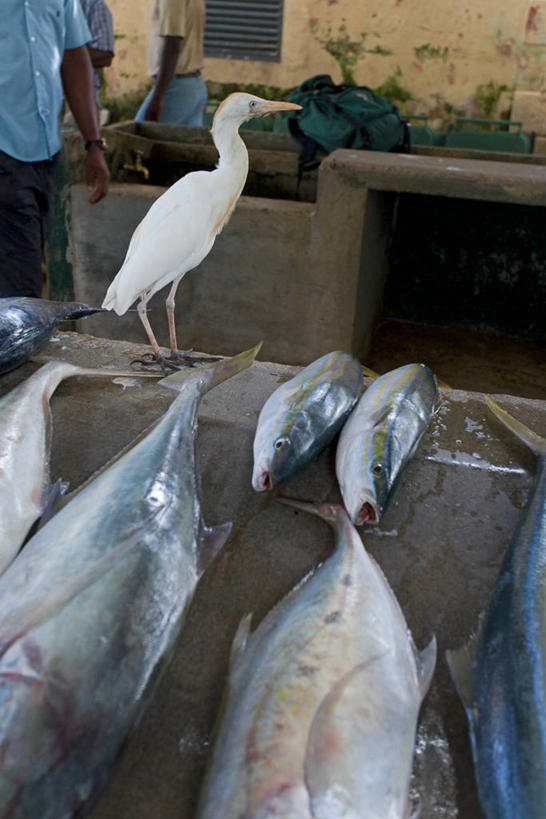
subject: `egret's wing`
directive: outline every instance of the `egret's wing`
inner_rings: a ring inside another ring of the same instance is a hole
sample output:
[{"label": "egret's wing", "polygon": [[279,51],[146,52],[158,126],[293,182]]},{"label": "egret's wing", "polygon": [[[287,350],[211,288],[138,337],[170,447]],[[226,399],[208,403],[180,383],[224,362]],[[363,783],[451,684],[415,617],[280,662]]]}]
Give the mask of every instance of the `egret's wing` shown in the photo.
[{"label": "egret's wing", "polygon": [[209,251],[215,236],[210,232],[218,220],[221,207],[210,181],[211,172],[196,172],[183,177],[154,203],[133,234],[124,263],[111,285],[105,300],[105,306],[113,306],[119,314],[125,312],[135,299],[151,289],[157,290],[194,267],[204,258]]},{"label": "egret's wing", "polygon": [[[210,172],[202,171],[189,174],[181,178],[154,202],[135,230],[131,238],[124,262],[124,266],[137,251],[146,250],[156,232],[166,225],[171,225],[176,222],[178,218],[184,219],[184,211],[192,211],[194,203],[199,202],[200,210],[206,211],[210,198],[206,195],[210,187],[209,180]],[[207,216],[205,211],[202,216]]]}]

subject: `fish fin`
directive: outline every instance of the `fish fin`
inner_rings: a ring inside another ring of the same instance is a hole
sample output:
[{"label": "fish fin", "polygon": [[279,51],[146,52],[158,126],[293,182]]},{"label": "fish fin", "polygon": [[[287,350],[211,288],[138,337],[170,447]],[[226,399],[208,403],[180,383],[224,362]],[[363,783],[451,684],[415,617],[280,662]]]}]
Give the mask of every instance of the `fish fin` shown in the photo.
[{"label": "fish fin", "polygon": [[68,364],[73,370],[62,375],[63,379],[68,377],[86,375],[86,376],[105,377],[158,378],[162,377],[162,373],[146,372],[126,370],[110,369],[106,367],[102,368],[88,368],[44,356],[31,356],[28,360],[33,363],[43,365],[51,363],[60,364]]},{"label": "fish fin", "polygon": [[371,378],[376,379],[380,377],[379,373],[378,373],[372,369],[371,369],[366,366],[361,364],[361,368],[362,372],[363,375]]},{"label": "fish fin", "polygon": [[206,365],[197,369],[193,368],[186,368],[166,377],[161,379],[158,383],[163,386],[174,389],[180,390],[188,379],[198,378],[203,380],[203,392],[207,392],[215,386],[249,367],[254,361],[262,345],[261,341],[258,345],[233,357],[223,359],[211,365]]},{"label": "fish fin", "polygon": [[422,699],[428,690],[435,669],[437,656],[437,641],[434,634],[428,645],[417,654],[417,663],[419,687]]},{"label": "fish fin", "polygon": [[525,425],[501,407],[488,395],[484,395],[484,398],[491,410],[503,424],[507,427],[537,455],[546,455],[546,440]]},{"label": "fish fin", "polygon": [[229,668],[231,672],[244,654],[250,633],[253,614],[248,612],[241,620],[234,636],[231,647],[229,661]]},{"label": "fish fin", "polygon": [[474,658],[477,642],[479,637],[480,629],[477,630],[461,648],[454,650],[448,650],[445,654],[452,679],[458,694],[468,714],[472,714],[474,703],[474,693],[475,689],[474,670]]},{"label": "fish fin", "polygon": [[51,487],[47,496],[42,513],[37,523],[36,530],[41,529],[59,510],[61,506],[62,500],[66,493],[69,487],[69,482],[62,480],[60,477]]},{"label": "fish fin", "polygon": [[24,541],[23,546],[34,536],[36,532],[44,526],[62,507],[65,493],[69,487],[69,483],[59,478],[51,487],[46,497],[41,514],[34,522],[26,534]]},{"label": "fish fin", "polygon": [[[382,652],[357,665],[337,681],[318,706],[310,726],[304,760],[304,778],[309,796],[312,816],[318,819],[327,819],[332,816],[353,815],[356,805],[365,804],[365,783],[354,781],[353,773],[347,763],[348,750],[361,748],[369,743],[366,727],[370,721],[375,725],[381,721],[381,712],[384,707],[385,692],[370,684],[366,678],[374,663],[384,656]],[[390,741],[388,729],[385,733],[385,741]],[[366,703],[362,709],[364,694]]]},{"label": "fish fin", "polygon": [[197,561],[197,569],[199,576],[204,572],[224,545],[229,537],[232,527],[232,522],[228,522],[214,527],[209,527],[202,524],[199,533],[199,543]]},{"label": "fish fin", "polygon": [[333,524],[337,518],[338,512],[343,509],[339,504],[323,503],[317,503],[279,494],[273,499],[283,504],[292,507],[296,509],[318,517],[328,523]]},{"label": "fish fin", "polygon": [[437,385],[440,388],[446,390],[451,390],[452,388],[451,386],[444,381],[439,379],[436,379]]}]

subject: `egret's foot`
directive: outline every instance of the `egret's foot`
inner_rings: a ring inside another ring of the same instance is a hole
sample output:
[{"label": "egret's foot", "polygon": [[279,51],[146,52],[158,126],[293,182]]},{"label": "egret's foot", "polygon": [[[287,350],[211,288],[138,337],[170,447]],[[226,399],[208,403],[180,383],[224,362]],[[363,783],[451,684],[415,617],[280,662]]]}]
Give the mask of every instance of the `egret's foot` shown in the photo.
[{"label": "egret's foot", "polygon": [[168,375],[172,370],[177,368],[170,364],[168,360],[162,356],[158,357],[153,353],[144,353],[141,359],[136,359],[131,362],[131,368],[138,364],[141,371],[148,371],[154,369],[159,370],[164,375]]},{"label": "egret's foot", "polygon": [[221,358],[210,356],[192,356],[193,348],[185,351],[171,350],[170,356],[165,359],[165,364],[174,369],[181,369],[185,367],[193,367],[197,364],[217,361]]}]

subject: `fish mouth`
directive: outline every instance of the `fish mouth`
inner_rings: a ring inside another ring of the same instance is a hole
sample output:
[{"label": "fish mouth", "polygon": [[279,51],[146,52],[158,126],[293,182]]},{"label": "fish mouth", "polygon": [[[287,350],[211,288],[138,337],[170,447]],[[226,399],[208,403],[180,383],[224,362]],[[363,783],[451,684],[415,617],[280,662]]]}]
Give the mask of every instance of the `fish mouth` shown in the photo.
[{"label": "fish mouth", "polygon": [[262,469],[258,474],[254,475],[252,483],[254,490],[259,492],[264,491],[269,491],[272,487],[272,483],[271,479],[270,474],[267,470]]},{"label": "fish mouth", "polygon": [[375,506],[369,501],[362,502],[362,504],[357,515],[356,520],[356,525],[361,525],[365,523],[372,523],[377,522],[378,518],[377,510]]}]

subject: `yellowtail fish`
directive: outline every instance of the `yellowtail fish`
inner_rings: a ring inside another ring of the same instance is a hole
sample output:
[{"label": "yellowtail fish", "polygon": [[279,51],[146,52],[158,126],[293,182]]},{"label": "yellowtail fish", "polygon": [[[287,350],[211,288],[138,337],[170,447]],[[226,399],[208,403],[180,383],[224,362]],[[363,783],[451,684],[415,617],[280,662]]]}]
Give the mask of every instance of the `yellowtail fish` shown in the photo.
[{"label": "yellowtail fish", "polygon": [[289,501],[291,505],[324,518],[335,530],[336,548],[333,555],[308,576],[270,611],[251,635],[249,617],[244,619],[235,637],[224,707],[196,819],[401,819],[406,816],[417,716],[435,666],[436,640],[418,655],[401,610],[380,568],[368,554],[342,506]]},{"label": "yellowtail fish", "polygon": [[379,521],[393,490],[396,481],[407,462],[413,455],[434,411],[437,398],[437,384],[433,372],[424,364],[407,364],[381,376],[369,386],[353,410],[341,432],[336,453],[336,473],[345,506],[354,525]]},{"label": "yellowtail fish", "polygon": [[252,486],[257,491],[268,490],[289,479],[319,455],[333,439],[340,429],[359,396],[362,386],[362,371],[359,361],[348,352],[336,351],[321,357],[304,368],[294,377],[276,389],[264,404],[259,416],[253,447],[254,459]]},{"label": "yellowtail fish", "polygon": [[29,297],[12,297],[10,298],[0,298],[0,373],[6,372],[17,367],[46,344],[62,321],[73,320],[88,316],[102,310],[77,302],[61,302]]},{"label": "yellowtail fish", "polygon": [[546,815],[546,440],[533,432],[490,399],[485,399],[496,416],[536,454],[538,468],[534,487],[508,550],[488,608],[477,633],[467,645],[457,651],[447,652],[448,664],[468,717],[479,797],[485,819],[543,819]]},{"label": "yellowtail fish", "polygon": [[49,470],[51,423],[49,400],[61,381],[71,376],[82,375],[106,377],[127,376],[139,376],[141,374],[115,370],[85,368],[59,361],[50,361],[0,399],[0,574],[11,562],[19,550],[32,525],[42,514],[46,505],[55,499],[50,497]]},{"label": "yellowtail fish", "polygon": [[198,578],[229,534],[230,523],[212,529],[203,522],[195,465],[194,441],[200,397],[212,387],[249,366],[257,353],[257,348],[209,368],[180,372],[164,382],[180,392],[161,419],[82,488],[27,544],[0,579],[0,816],[11,819],[69,819],[86,815],[109,779],[113,763],[131,726],[140,714],[148,692],[178,634]]}]

